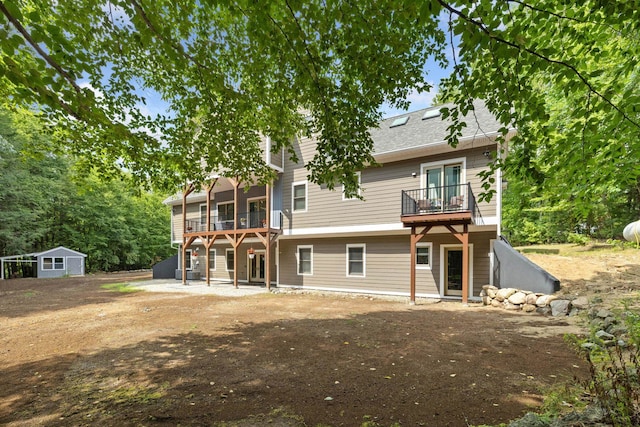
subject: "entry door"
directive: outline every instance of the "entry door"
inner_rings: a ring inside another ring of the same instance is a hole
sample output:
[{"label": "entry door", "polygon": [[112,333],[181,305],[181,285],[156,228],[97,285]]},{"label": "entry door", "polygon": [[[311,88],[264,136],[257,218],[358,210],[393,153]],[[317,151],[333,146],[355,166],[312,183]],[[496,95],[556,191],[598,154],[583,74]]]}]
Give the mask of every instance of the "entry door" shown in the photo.
[{"label": "entry door", "polygon": [[253,259],[249,259],[250,271],[250,282],[265,282],[265,252],[255,252],[255,255]]},{"label": "entry door", "polygon": [[463,267],[462,258],[462,249],[445,248],[445,263],[446,261],[445,270],[445,290],[444,294],[447,296],[462,296],[462,265]]}]

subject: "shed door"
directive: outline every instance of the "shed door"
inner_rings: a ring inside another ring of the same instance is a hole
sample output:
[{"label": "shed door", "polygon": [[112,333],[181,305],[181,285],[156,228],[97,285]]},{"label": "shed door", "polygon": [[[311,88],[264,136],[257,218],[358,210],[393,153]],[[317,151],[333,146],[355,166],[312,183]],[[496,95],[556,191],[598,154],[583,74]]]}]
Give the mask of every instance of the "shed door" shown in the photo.
[{"label": "shed door", "polygon": [[70,275],[82,275],[84,274],[83,263],[83,258],[81,257],[67,257],[67,273]]}]

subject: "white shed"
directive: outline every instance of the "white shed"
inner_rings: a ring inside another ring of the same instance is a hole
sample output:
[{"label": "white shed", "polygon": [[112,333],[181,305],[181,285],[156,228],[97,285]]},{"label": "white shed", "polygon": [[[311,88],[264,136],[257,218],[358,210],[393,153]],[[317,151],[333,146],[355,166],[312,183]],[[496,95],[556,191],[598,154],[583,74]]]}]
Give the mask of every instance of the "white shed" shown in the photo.
[{"label": "white shed", "polygon": [[[18,269],[10,267],[21,265],[30,264],[34,277],[43,278],[53,278],[67,276],[81,276],[85,274],[85,259],[88,255],[60,246],[49,250],[41,252],[1,257],[0,260],[0,279],[5,279],[5,266],[9,267],[7,271],[14,271]],[[24,272],[24,267],[20,269]]]}]

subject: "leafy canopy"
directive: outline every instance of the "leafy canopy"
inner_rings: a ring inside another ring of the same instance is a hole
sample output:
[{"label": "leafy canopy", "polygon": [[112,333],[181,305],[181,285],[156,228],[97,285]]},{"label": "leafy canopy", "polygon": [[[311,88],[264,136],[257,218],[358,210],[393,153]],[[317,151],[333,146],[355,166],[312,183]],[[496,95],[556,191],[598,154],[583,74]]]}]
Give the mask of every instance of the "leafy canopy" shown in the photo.
[{"label": "leafy canopy", "polygon": [[[406,107],[406,95],[413,90],[429,90],[427,60],[444,67],[451,62],[454,72],[441,88],[445,97],[457,102],[446,114],[455,119],[449,140],[453,145],[463,124],[457,121],[470,108],[472,98],[482,98],[507,127],[532,128],[531,123],[541,123],[541,136],[548,134],[548,112],[535,81],[543,80],[562,86],[567,99],[575,100],[569,114],[583,118],[586,128],[595,124],[593,117],[606,117],[609,128],[624,126],[639,132],[637,85],[622,86],[637,72],[639,12],[638,1],[616,2],[589,0],[581,2],[549,0],[513,1],[478,0],[471,5],[464,1],[334,0],[212,0],[117,0],[58,0],[53,7],[49,1],[14,0],[0,2],[0,98],[13,105],[37,109],[55,126],[56,138],[105,171],[124,166],[141,179],[167,186],[193,179],[200,182],[211,169],[247,179],[254,175],[266,182],[274,173],[257,161],[259,134],[271,136],[274,150],[291,147],[291,135],[313,132],[318,135],[318,153],[308,164],[310,179],[331,187],[343,181],[349,191],[355,191],[357,181],[354,172],[373,162],[372,143],[367,131],[380,120],[380,107],[385,101],[396,107]],[[146,114],[145,90],[156,91],[169,106],[168,115]],[[537,153],[527,148],[526,134],[513,143],[525,147],[522,166]]]}]

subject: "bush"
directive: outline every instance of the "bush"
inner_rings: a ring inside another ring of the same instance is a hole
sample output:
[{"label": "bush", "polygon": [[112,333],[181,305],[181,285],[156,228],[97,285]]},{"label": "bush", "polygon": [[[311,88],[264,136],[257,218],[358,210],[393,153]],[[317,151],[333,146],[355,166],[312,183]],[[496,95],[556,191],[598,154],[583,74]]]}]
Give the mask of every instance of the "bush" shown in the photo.
[{"label": "bush", "polygon": [[619,323],[625,326],[617,329],[622,332],[618,337],[601,330],[593,330],[588,339],[582,340],[576,340],[580,352],[588,363],[590,374],[586,387],[593,397],[594,403],[602,408],[608,421],[615,426],[635,426],[640,425],[640,381],[639,377],[640,369],[640,315],[628,309],[616,317]]}]

